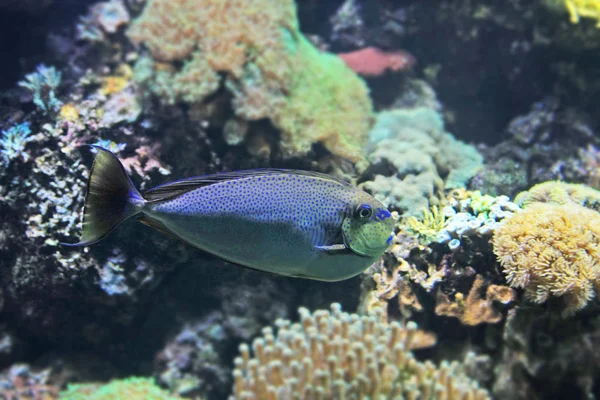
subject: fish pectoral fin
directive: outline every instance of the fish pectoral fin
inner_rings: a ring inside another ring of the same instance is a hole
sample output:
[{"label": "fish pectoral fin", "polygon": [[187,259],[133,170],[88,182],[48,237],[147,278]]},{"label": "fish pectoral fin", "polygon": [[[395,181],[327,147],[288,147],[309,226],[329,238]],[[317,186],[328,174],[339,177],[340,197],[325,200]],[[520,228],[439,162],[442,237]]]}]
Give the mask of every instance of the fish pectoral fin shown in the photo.
[{"label": "fish pectoral fin", "polygon": [[346,245],[342,243],[343,244],[337,244],[322,246],[316,246],[317,249],[328,252],[337,252],[347,250],[347,249]]}]

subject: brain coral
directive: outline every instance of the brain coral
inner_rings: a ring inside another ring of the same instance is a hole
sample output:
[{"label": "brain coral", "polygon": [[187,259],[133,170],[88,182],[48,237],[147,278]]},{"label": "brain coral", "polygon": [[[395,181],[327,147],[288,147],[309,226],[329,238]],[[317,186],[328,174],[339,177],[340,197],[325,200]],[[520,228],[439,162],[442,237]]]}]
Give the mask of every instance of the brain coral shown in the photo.
[{"label": "brain coral", "polygon": [[319,142],[334,154],[355,161],[360,160],[372,119],[372,105],[365,83],[337,56],[319,51],[299,31],[294,0],[149,0],[142,13],[134,22],[128,32],[131,41],[148,47],[151,57],[142,57],[136,68],[135,77],[168,102],[184,101],[198,104],[223,84],[233,96],[233,106],[237,115],[249,120],[268,118],[281,131],[283,152],[289,155],[300,155],[306,153],[314,143]]},{"label": "brain coral", "polygon": [[562,314],[567,316],[581,309],[593,298],[600,288],[600,214],[577,204],[562,205],[547,203],[534,203],[516,214],[495,231],[493,241],[494,251],[506,274],[508,282],[512,287],[525,289],[526,297],[536,303],[543,303],[552,296],[560,297],[563,303]]},{"label": "brain coral", "polygon": [[600,212],[600,192],[588,186],[580,184],[574,184],[558,181],[549,181],[535,185],[527,191],[518,194],[515,199],[515,203],[523,207],[527,206],[534,203],[548,203],[564,205],[569,204],[577,204]]}]

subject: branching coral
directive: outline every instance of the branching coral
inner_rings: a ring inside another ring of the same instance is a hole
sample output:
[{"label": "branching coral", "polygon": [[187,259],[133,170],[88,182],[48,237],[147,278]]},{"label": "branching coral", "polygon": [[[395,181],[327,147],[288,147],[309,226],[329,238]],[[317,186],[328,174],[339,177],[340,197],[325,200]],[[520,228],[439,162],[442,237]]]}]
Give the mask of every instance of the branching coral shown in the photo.
[{"label": "branching coral", "polygon": [[2,131],[2,134],[0,138],[0,155],[5,166],[9,164],[11,160],[21,157],[27,160],[29,156],[24,152],[26,143],[33,139],[30,137],[31,131],[29,123],[23,123],[11,127],[6,131]]},{"label": "branching coral", "polygon": [[496,230],[493,240],[494,251],[503,268],[510,286],[525,289],[525,294],[528,299],[536,303],[545,303],[551,296],[562,298],[564,305],[562,315],[569,315],[584,307],[600,287],[600,214],[572,202],[569,204],[561,205],[546,203],[534,203],[516,214]]},{"label": "branching coral", "polygon": [[411,216],[405,219],[404,223],[408,232],[418,238],[421,244],[426,245],[434,241],[440,232],[444,228],[446,221],[446,215],[440,212],[439,208],[436,206],[432,206],[429,210],[425,210],[420,218],[413,216]]},{"label": "branching coral", "polygon": [[[401,314],[405,317],[410,317],[413,311],[422,311],[422,306],[412,289],[410,282],[401,272],[411,268],[406,261],[402,260],[400,264],[390,274],[384,265],[380,265],[380,272],[373,273],[373,279],[377,285],[375,289],[369,293],[365,303],[366,310],[370,312],[378,307],[384,310],[384,315],[387,315],[388,302],[396,297]],[[434,344],[436,340],[434,334],[424,334],[423,336],[428,338],[423,342],[430,345],[423,347],[428,347]]]},{"label": "branching coral", "polygon": [[33,93],[33,101],[35,105],[46,113],[58,111],[62,103],[56,96],[56,91],[60,84],[62,74],[54,67],[47,67],[43,64],[40,64],[35,72],[26,75],[24,81],[19,82],[19,86],[23,87],[29,90]]},{"label": "branching coral", "polygon": [[198,103],[219,88],[224,74],[227,88],[233,95],[233,105],[237,115],[248,120],[268,118],[281,130],[283,152],[293,155],[306,153],[314,143],[319,142],[336,155],[356,161],[360,159],[372,118],[372,108],[366,85],[336,56],[319,51],[299,31],[294,2],[290,0],[281,1],[263,0],[194,1],[188,0],[150,0],[139,18],[134,21],[128,35],[136,43],[142,43],[149,49],[153,59],[142,58],[136,67],[136,78],[146,83],[151,90],[171,102],[181,101]]},{"label": "branching coral", "polygon": [[564,3],[570,15],[570,21],[573,23],[578,23],[581,17],[595,19],[597,24],[596,26],[600,29],[600,1],[596,0],[564,0]]},{"label": "branching coral", "polygon": [[466,376],[460,364],[444,362],[437,368],[432,362],[418,362],[410,352],[416,327],[414,323],[403,326],[395,322],[389,324],[383,320],[381,312],[366,316],[343,313],[339,304],[333,304],[331,312],[323,310],[311,314],[307,309],[300,308],[301,323],[292,324],[284,320],[277,320],[278,331],[275,335],[271,328],[264,329],[264,337],[253,342],[254,358],[250,357],[250,349],[246,344],[240,347],[241,357],[236,358],[234,376],[235,382],[233,395],[230,399],[243,400],[269,400],[295,398],[300,399],[338,399],[351,398],[379,400],[394,398],[452,398],[489,399],[488,394]]},{"label": "branching coral", "polygon": [[463,293],[456,293],[454,303],[440,290],[438,293],[435,311],[437,315],[455,317],[459,319],[462,324],[472,326],[484,323],[496,323],[500,321],[503,316],[501,312],[494,307],[493,303],[498,302],[503,304],[507,304],[515,300],[515,294],[514,290],[506,286],[494,285],[489,285],[485,291],[485,298],[483,294],[484,279],[478,274],[465,300]]}]

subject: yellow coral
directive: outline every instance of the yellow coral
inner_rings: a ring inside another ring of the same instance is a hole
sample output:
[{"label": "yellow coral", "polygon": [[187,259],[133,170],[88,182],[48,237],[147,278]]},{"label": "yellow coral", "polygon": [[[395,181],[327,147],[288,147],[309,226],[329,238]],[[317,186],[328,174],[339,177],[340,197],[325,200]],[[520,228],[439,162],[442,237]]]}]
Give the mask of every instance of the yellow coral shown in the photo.
[{"label": "yellow coral", "polygon": [[413,322],[403,326],[395,322],[390,324],[383,320],[381,311],[367,316],[343,313],[339,304],[334,304],[331,311],[320,310],[312,314],[304,307],[299,310],[301,322],[295,324],[282,320],[277,321],[278,331],[276,335],[270,327],[263,331],[264,337],[255,340],[253,344],[254,358],[251,358],[249,346],[245,345],[240,346],[241,356],[235,359],[233,400],[322,399],[364,399],[379,400],[400,398],[411,399],[488,399],[489,395],[465,375],[461,364],[444,362],[438,367],[432,363],[417,361],[409,350],[412,346],[417,326]]},{"label": "yellow coral", "polygon": [[594,19],[597,21],[596,26],[600,29],[600,0],[565,0],[565,5],[570,15],[570,21],[573,23],[578,23],[581,17]]},{"label": "yellow coral", "polygon": [[498,323],[502,318],[502,313],[493,306],[494,301],[507,304],[515,300],[515,292],[510,288],[505,286],[495,285],[489,285],[485,291],[486,295],[484,299],[482,292],[484,281],[481,275],[477,275],[472,287],[466,299],[462,293],[455,294],[455,302],[451,302],[449,298],[442,291],[438,291],[437,300],[435,311],[437,315],[456,317],[465,325],[473,326],[483,323]]},{"label": "yellow coral", "polygon": [[78,111],[75,105],[70,103],[69,103],[62,106],[59,112],[59,115],[60,119],[73,122],[78,120],[80,116]]},{"label": "yellow coral", "polygon": [[561,205],[577,204],[600,212],[600,191],[591,188],[585,185],[579,184],[572,184],[559,181],[548,181],[534,186],[527,191],[518,194],[514,201],[523,208],[535,203],[549,203]]},{"label": "yellow coral", "polygon": [[447,219],[445,215],[439,211],[438,206],[433,206],[428,210],[424,210],[422,216],[419,218],[412,216],[408,217],[404,222],[407,230],[418,238],[421,244],[427,245],[434,241],[439,232],[444,228]]},{"label": "yellow coral", "polygon": [[516,214],[495,231],[493,241],[494,251],[503,268],[510,286],[525,289],[526,297],[536,303],[543,303],[552,296],[561,297],[564,303],[563,315],[569,315],[584,307],[600,287],[600,214],[572,202],[564,205],[545,203],[534,203]]}]

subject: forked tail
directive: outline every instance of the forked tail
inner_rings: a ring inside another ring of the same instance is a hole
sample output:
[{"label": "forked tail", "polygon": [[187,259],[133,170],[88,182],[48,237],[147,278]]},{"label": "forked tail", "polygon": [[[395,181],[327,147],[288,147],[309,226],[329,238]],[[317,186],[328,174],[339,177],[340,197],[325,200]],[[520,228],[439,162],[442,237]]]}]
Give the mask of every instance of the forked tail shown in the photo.
[{"label": "forked tail", "polygon": [[96,146],[92,146],[97,152],[90,174],[84,208],[82,235],[79,242],[74,244],[62,243],[71,246],[83,246],[92,244],[100,240],[126,219],[141,212],[145,200],[134,186],[117,157],[106,149]]}]

